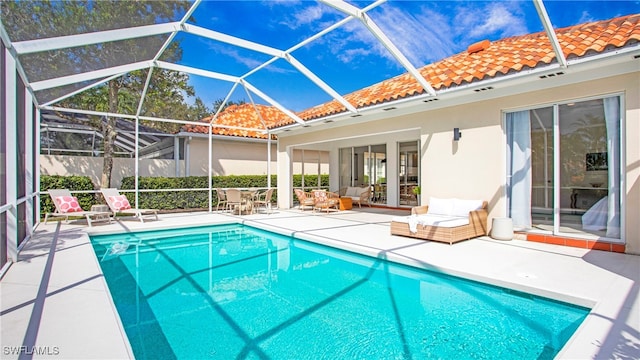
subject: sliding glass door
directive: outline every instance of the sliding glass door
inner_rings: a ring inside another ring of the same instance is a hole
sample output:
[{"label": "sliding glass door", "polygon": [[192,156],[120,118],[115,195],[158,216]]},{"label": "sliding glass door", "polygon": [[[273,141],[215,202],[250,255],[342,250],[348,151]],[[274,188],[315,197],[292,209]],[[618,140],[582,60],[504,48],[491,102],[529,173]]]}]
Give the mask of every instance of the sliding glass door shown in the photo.
[{"label": "sliding glass door", "polygon": [[507,191],[508,209],[515,225],[525,228],[533,228],[560,233],[586,233],[608,238],[620,238],[620,97],[613,97],[560,104],[548,107],[509,113],[505,116],[508,148]]},{"label": "sliding glass door", "polygon": [[340,148],[340,188],[345,188],[349,186],[357,186],[359,187],[370,186],[372,189],[370,201],[382,204],[386,203],[386,144],[380,144],[376,145],[371,145],[355,147]]},{"label": "sliding glass door", "polygon": [[398,159],[399,169],[398,173],[399,195],[399,205],[404,206],[416,206],[420,203],[418,202],[419,176],[419,164],[418,141],[407,142],[399,143]]}]

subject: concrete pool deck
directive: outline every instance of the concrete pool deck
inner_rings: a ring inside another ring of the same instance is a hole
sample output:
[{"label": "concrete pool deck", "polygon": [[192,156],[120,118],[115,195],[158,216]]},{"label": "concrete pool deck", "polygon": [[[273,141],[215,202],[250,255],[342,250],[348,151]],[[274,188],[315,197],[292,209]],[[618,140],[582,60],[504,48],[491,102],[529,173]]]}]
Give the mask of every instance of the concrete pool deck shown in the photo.
[{"label": "concrete pool deck", "polygon": [[389,235],[389,224],[392,217],[406,212],[374,208],[324,214],[296,210],[276,210],[271,214],[236,216],[225,214],[195,213],[161,214],[160,220],[141,223],[132,219],[125,219],[109,224],[95,223],[90,229],[83,221],[40,224],[34,235],[23,247],[18,262],[11,265],[0,282],[2,359],[25,357],[58,359],[125,359],[133,356],[88,237],[92,234],[239,222],[299,238],[359,252],[370,255],[527,292],[592,308],[591,313],[559,354],[557,358],[570,359],[631,359],[640,357],[640,256],[568,247],[517,240],[501,241],[483,237],[451,245]]}]

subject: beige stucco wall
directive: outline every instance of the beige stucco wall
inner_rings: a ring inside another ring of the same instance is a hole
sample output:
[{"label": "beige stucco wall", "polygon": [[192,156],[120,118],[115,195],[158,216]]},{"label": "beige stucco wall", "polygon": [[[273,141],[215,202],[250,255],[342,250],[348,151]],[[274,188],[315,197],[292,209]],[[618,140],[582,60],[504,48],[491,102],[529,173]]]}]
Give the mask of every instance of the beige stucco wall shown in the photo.
[{"label": "beige stucco wall", "polygon": [[[40,173],[44,175],[64,175],[62,176],[74,175],[89,176],[97,187],[100,187],[103,164],[103,157],[97,157],[71,156],[47,155],[40,155]],[[174,160],[145,159],[141,159],[139,163],[139,172],[140,176],[151,176],[176,177],[176,166]],[[122,178],[135,175],[135,161],[130,158],[115,158],[113,166],[111,187],[120,187]],[[180,161],[179,166],[184,167],[184,162]]]},{"label": "beige stucco wall", "polygon": [[[247,142],[214,140],[212,148],[212,168],[214,176],[223,175],[267,175],[267,144],[260,142]],[[328,152],[308,151],[296,150],[294,154],[294,174],[301,174],[303,168],[302,159],[304,159],[304,174],[318,174],[318,160],[320,164],[320,174],[329,174],[329,156]],[[188,142],[189,150],[189,167],[188,174],[194,176],[208,175],[208,139],[202,138],[194,138]],[[273,141],[271,147],[271,167],[270,172],[275,175],[277,171],[277,142]]]},{"label": "beige stucco wall", "polygon": [[[301,146],[310,147],[315,143],[319,147],[331,150],[331,166],[332,184],[337,184],[338,174],[338,149],[346,145],[387,143],[388,188],[394,188],[392,172],[397,171],[396,142],[419,138],[421,142],[421,175],[422,189],[421,202],[427,204],[429,196],[485,199],[489,202],[490,218],[505,216],[506,141],[503,125],[503,112],[518,109],[538,107],[565,101],[620,94],[624,94],[624,115],[623,134],[624,184],[623,199],[625,212],[623,217],[624,237],[628,253],[640,253],[640,196],[640,78],[637,73],[624,75],[507,96],[396,117],[392,117],[363,124],[344,126],[297,135],[281,135],[278,153],[280,162],[279,175],[289,172],[284,162],[289,158],[291,149]],[[460,128],[463,135],[459,142],[453,142],[453,127]],[[278,206],[289,207],[293,199],[283,197]],[[389,192],[388,203],[391,207],[397,204],[394,194]],[[279,176],[279,187],[288,185],[284,178]]]},{"label": "beige stucco wall", "polygon": [[[213,148],[212,167],[214,176],[223,175],[267,175],[267,147],[266,143],[215,140]],[[141,159],[138,164],[140,176],[152,176],[173,177],[189,175],[194,176],[206,176],[208,172],[208,140],[201,138],[195,138],[190,141],[189,168],[185,167],[185,160],[179,160],[177,170],[175,160]],[[40,162],[41,175],[78,175],[89,176],[96,186],[100,187],[103,164],[103,157],[97,157],[47,155],[40,155]],[[301,174],[303,167],[305,174],[329,174],[329,155],[328,151],[306,150],[295,150],[294,155],[294,174]],[[112,187],[120,187],[122,178],[135,175],[135,160],[130,158],[115,158],[112,176]],[[276,142],[272,143],[271,174],[276,174],[277,167]]]}]

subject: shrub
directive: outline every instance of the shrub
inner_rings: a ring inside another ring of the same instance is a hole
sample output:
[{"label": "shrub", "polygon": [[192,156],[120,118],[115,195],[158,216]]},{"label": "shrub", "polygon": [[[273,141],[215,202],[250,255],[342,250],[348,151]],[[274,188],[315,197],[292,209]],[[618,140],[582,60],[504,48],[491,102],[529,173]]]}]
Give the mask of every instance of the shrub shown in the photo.
[{"label": "shrub", "polygon": [[[89,190],[95,190],[95,187],[90,177],[86,176],[71,176],[49,175],[40,175],[40,191],[42,194],[40,198],[40,208],[41,214],[43,214],[55,211],[55,207],[49,195],[43,193],[50,189],[69,189],[70,191]],[[78,194],[72,194],[77,197],[80,205],[84,210],[90,210],[92,205],[100,203],[97,198],[96,194],[92,193],[82,193]]]},{"label": "shrub", "polygon": [[[209,182],[207,176],[171,177],[138,177],[138,189],[142,190],[139,194],[139,208],[151,208],[168,211],[182,209],[208,209],[208,190]],[[71,191],[86,190],[95,190],[96,188],[89,177],[83,176],[53,176],[41,175],[41,193],[50,189],[66,188]],[[212,188],[267,188],[267,175],[231,175],[229,176],[212,176]],[[105,203],[101,195],[89,193],[87,194],[76,194],[82,209],[89,210],[92,205]],[[119,190],[126,195],[133,206],[135,203],[135,193],[125,191],[135,189],[135,177],[125,177]],[[55,208],[49,196],[45,194],[41,199],[41,213],[53,212]],[[306,188],[317,187],[318,181],[318,175],[305,175],[305,184]],[[329,175],[320,175],[321,188],[329,189]],[[302,181],[302,175],[293,175],[293,188],[301,187]],[[164,189],[203,189],[201,190],[169,191],[144,191],[148,190],[161,190]],[[277,186],[277,175],[271,175],[272,188]],[[212,204],[217,204],[217,195],[213,190],[212,197]],[[277,201],[277,190],[273,192],[272,201]]]}]

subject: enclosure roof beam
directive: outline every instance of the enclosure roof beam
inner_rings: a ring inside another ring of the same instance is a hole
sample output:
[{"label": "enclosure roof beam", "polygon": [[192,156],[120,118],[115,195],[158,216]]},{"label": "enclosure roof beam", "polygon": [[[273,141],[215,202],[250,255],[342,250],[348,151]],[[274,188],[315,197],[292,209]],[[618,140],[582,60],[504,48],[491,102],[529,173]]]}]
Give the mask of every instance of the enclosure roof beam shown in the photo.
[{"label": "enclosure roof beam", "polygon": [[427,93],[432,96],[436,96],[436,92],[433,88],[405,56],[368,15],[363,11],[352,5],[340,0],[319,0],[322,2],[340,11],[359,19],[362,23],[378,40],[392,55],[415,79]]},{"label": "enclosure roof beam", "polygon": [[567,68],[567,62],[556,34],[554,30],[547,12],[542,0],[533,0],[537,12],[554,51],[558,62],[562,68]]},{"label": "enclosure roof beam", "polygon": [[13,43],[16,53],[21,55],[25,54],[76,47],[96,44],[130,39],[157,35],[174,32],[180,30],[180,22],[166,23],[119,29],[100,31],[88,33],[71,35],[40,39],[22,41]]},{"label": "enclosure roof beam", "polygon": [[277,108],[295,121],[300,124],[306,123],[294,113],[287,109],[264,93],[243,79],[241,83],[250,90],[272,105]]},{"label": "enclosure roof beam", "polygon": [[241,80],[237,77],[225,74],[210,71],[183,65],[176,64],[162,61],[157,61],[156,64],[158,68],[180,72],[182,72],[205,77],[210,78],[236,83]]},{"label": "enclosure roof beam", "polygon": [[34,91],[38,91],[51,88],[68,85],[95,79],[106,78],[118,74],[124,74],[133,71],[148,68],[152,66],[154,62],[148,61],[143,61],[135,63],[107,68],[88,72],[55,78],[31,83],[31,86]]}]

